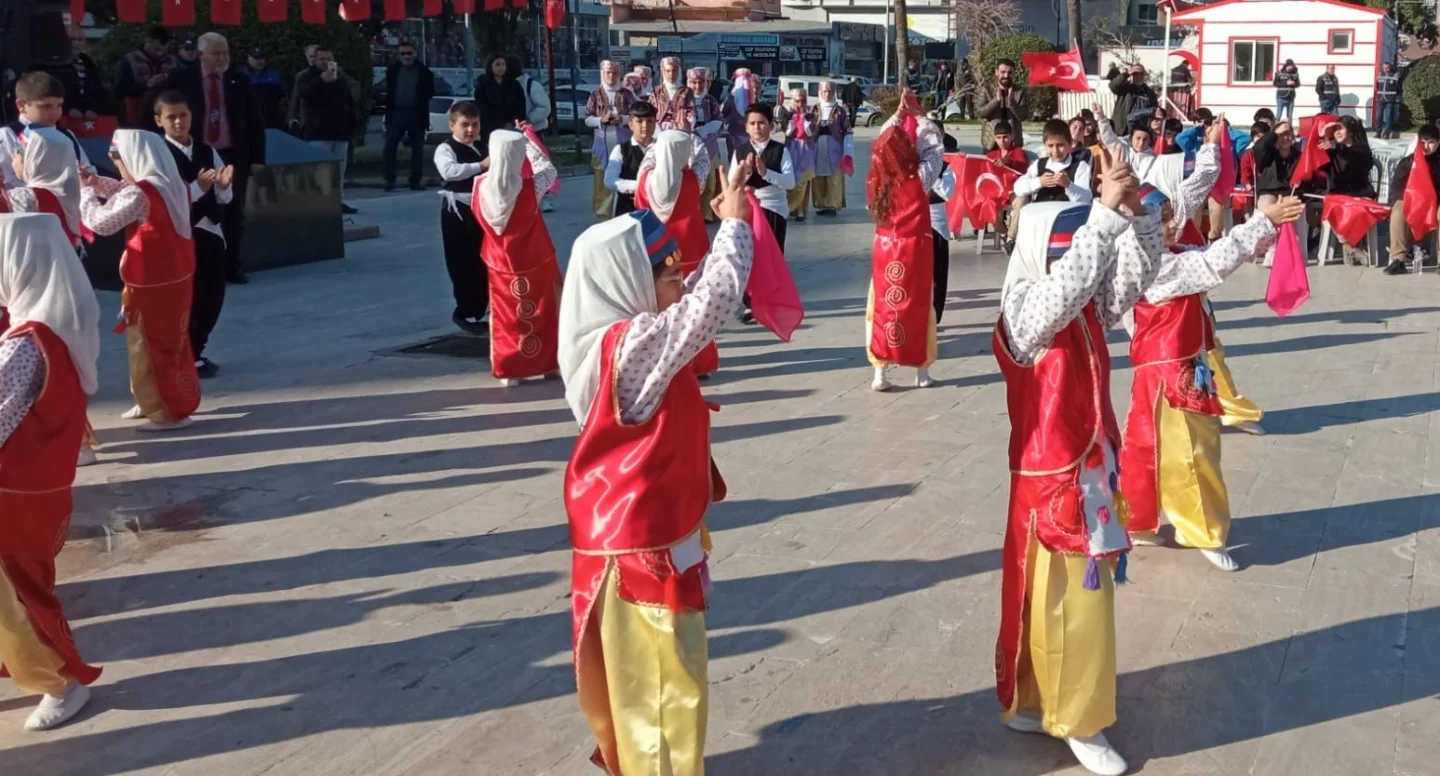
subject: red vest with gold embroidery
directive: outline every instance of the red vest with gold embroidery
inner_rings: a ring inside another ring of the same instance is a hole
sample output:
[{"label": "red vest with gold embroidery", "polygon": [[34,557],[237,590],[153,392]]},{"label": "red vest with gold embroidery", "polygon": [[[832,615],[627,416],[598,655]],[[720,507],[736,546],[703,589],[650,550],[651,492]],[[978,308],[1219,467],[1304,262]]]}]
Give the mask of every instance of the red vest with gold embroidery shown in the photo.
[{"label": "red vest with gold embroidery", "polygon": [[573,548],[583,554],[620,554],[667,549],[697,530],[711,502],[724,499],[725,486],[711,460],[709,409],[701,394],[698,380],[692,370],[681,370],[673,378],[661,404],[647,420],[632,425],[621,420],[616,391],[618,351],[630,322],[615,323],[604,335],[601,358],[600,385],[569,462],[564,480],[564,497]]},{"label": "red vest with gold embroidery", "polygon": [[[1219,416],[1223,411],[1216,394],[1211,389],[1197,386],[1196,365],[1206,361],[1208,352],[1214,347],[1214,335],[1210,318],[1206,312],[1203,294],[1190,294],[1155,305],[1143,299],[1134,307],[1135,328],[1130,349],[1132,363],[1135,369],[1159,370],[1158,379],[1164,382],[1166,399],[1175,407],[1189,411]],[[1208,362],[1201,375],[1202,382],[1208,382]]]},{"label": "red vest with gold embroidery", "polygon": [[85,431],[87,399],[65,343],[41,323],[27,322],[5,333],[7,339],[31,334],[41,350],[45,361],[45,377],[43,391],[0,450],[0,515],[4,515],[5,530],[0,532],[0,554],[52,560],[64,542],[72,506],[71,486],[75,477],[77,457]]},{"label": "red vest with gold embroidery", "polygon": [[1120,435],[1110,398],[1110,361],[1102,327],[1092,301],[1083,308],[1082,315],[1061,330],[1033,365],[1023,366],[1010,357],[1002,320],[994,330],[993,349],[1006,381],[1008,410],[1012,427],[1009,450],[1011,472],[1024,477],[1072,471],[1089,455],[1102,434],[1108,437],[1118,451]]}]

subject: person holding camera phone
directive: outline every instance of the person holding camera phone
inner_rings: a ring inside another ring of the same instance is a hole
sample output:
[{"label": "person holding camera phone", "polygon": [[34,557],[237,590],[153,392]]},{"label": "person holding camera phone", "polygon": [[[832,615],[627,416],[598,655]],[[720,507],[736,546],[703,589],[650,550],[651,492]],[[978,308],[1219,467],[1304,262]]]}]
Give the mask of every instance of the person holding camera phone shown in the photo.
[{"label": "person holding camera phone", "polygon": [[[332,49],[321,45],[315,52],[314,76],[303,81],[300,88],[303,122],[300,129],[301,137],[310,145],[338,162],[340,187],[343,192],[350,141],[354,134],[356,107],[349,87],[341,77]],[[342,213],[355,214],[356,209],[342,202]]]}]

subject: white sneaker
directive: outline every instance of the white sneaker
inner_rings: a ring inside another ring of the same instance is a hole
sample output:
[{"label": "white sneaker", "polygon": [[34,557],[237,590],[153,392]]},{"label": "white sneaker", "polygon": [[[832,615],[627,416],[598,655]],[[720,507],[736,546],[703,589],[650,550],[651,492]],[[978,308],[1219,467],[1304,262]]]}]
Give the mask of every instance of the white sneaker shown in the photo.
[{"label": "white sneaker", "polygon": [[1230,554],[1226,548],[1214,549],[1216,550],[1206,549],[1199,550],[1203,556],[1217,568],[1223,571],[1232,572],[1239,570],[1240,566]]},{"label": "white sneaker", "polygon": [[178,421],[163,423],[158,423],[154,421],[148,421],[136,429],[137,431],[148,432],[161,432],[172,431],[187,428],[193,424],[193,420],[188,417]]},{"label": "white sneaker", "polygon": [[29,731],[44,731],[56,728],[73,718],[87,705],[91,695],[87,686],[71,681],[61,696],[44,695],[39,705],[26,721],[25,729]]},{"label": "white sneaker", "polygon": [[1008,728],[1017,732],[1037,734],[1045,734],[1041,718],[1029,712],[1017,712],[1010,720],[1005,723]]},{"label": "white sneaker", "polygon": [[881,392],[887,391],[893,387],[886,377],[886,371],[883,367],[874,369],[874,376],[872,380],[871,387],[872,391]]},{"label": "white sneaker", "polygon": [[77,461],[77,467],[84,467],[96,464],[98,459],[95,451],[91,448],[82,446],[79,451]]},{"label": "white sneaker", "polygon": [[1103,733],[1087,738],[1068,738],[1064,739],[1082,766],[1087,770],[1099,776],[1120,776],[1126,772],[1128,765],[1105,737]]},{"label": "white sneaker", "polygon": [[1132,544],[1143,546],[1164,546],[1164,542],[1157,532],[1150,531],[1132,533],[1130,537]]},{"label": "white sneaker", "polygon": [[138,405],[135,405],[129,410],[122,414],[121,419],[130,420],[139,419],[144,417],[144,413]]},{"label": "white sneaker", "polygon": [[515,387],[520,385],[521,381],[515,378],[500,378],[499,382],[502,387]]},{"label": "white sneaker", "polygon": [[927,388],[934,385],[934,381],[926,368],[917,368],[915,387],[922,388]]},{"label": "white sneaker", "polygon": [[1234,424],[1230,427],[1247,434],[1258,436],[1266,435],[1266,431],[1260,423],[1253,421],[1243,421]]}]

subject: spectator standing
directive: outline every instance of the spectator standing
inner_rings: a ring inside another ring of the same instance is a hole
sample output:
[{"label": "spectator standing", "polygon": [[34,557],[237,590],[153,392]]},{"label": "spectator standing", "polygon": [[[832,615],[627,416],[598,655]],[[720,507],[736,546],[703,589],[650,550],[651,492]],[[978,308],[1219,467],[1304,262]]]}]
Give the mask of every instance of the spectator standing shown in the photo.
[{"label": "spectator standing", "polygon": [[394,189],[397,172],[396,167],[397,148],[403,138],[411,152],[409,178],[409,185],[412,190],[422,190],[423,148],[428,127],[429,103],[435,92],[435,76],[428,67],[418,62],[415,45],[403,42],[397,49],[397,61],[389,66],[386,73],[385,135],[382,156],[382,172],[387,192]]},{"label": "spectator standing", "polygon": [[279,129],[283,127],[281,114],[282,88],[279,72],[268,65],[267,59],[262,49],[254,46],[248,53],[246,64],[241,71],[250,84],[251,98],[260,112],[263,126],[268,129]]},{"label": "spectator standing", "polygon": [[1276,116],[1278,120],[1294,121],[1294,105],[1299,79],[1298,69],[1292,59],[1287,59],[1275,76],[1273,82],[1276,88]]},{"label": "spectator standing", "polygon": [[313,68],[319,44],[307,44],[303,51],[307,64],[305,68],[297,72],[293,80],[286,115],[286,126],[298,134],[299,128],[303,122],[299,99],[301,80],[309,74],[309,68]]},{"label": "spectator standing", "polygon": [[961,119],[969,119],[975,116],[974,94],[978,85],[971,65],[968,58],[960,61],[958,77],[958,107]]},{"label": "spectator standing", "polygon": [[948,62],[940,64],[937,72],[935,90],[937,108],[942,108],[955,87],[955,75]]},{"label": "spectator standing", "polygon": [[[322,46],[317,49],[315,61],[308,78],[302,81],[301,103],[304,120],[301,129],[301,138],[338,162],[340,188],[343,193],[350,141],[354,134],[356,106],[348,86],[340,76],[332,51]],[[355,214],[356,209],[342,202],[342,214]]]},{"label": "spectator standing", "polygon": [[514,73],[510,72],[508,63],[504,56],[496,54],[488,59],[485,70],[477,79],[474,96],[476,104],[480,112],[481,128],[481,145],[488,148],[488,138],[494,130],[514,128],[515,122],[527,119],[525,94]]},{"label": "spectator standing", "polygon": [[982,129],[981,145],[986,151],[994,147],[994,126],[999,122],[1005,122],[1010,125],[1015,133],[1018,146],[1023,146],[1023,135],[1021,128],[1024,114],[1028,112],[1028,91],[1014,82],[1015,63],[1008,59],[1001,59],[997,64],[995,71],[995,84],[991,99],[979,107],[978,115],[985,123]]},{"label": "spectator standing", "polygon": [[50,71],[65,87],[64,109],[69,119],[76,121],[93,120],[101,113],[110,111],[109,101],[99,66],[87,55],[88,39],[84,29],[74,25],[68,30],[72,56],[68,64],[56,67]]},{"label": "spectator standing", "polygon": [[179,45],[175,61],[175,69],[181,69],[198,70],[200,66],[200,56],[196,39],[192,37],[186,37]]},{"label": "spectator standing", "polygon": [[197,42],[200,58],[200,68],[176,70],[169,75],[159,90],[174,89],[183,94],[197,123],[195,134],[234,168],[233,204],[225,209],[221,228],[226,240],[226,276],[228,283],[247,284],[240,251],[243,240],[245,202],[250,176],[265,165],[265,131],[258,107],[251,99],[249,83],[245,77],[230,69],[230,57],[227,38],[213,31],[200,36]]},{"label": "spectator standing", "polygon": [[153,119],[146,111],[146,95],[165,81],[176,62],[167,49],[172,38],[165,28],[156,26],[147,31],[140,47],[124,56],[117,67],[116,91],[123,101],[124,112],[123,121],[126,126],[154,128]]},{"label": "spectator standing", "polygon": [[1328,65],[1326,70],[1317,80],[1315,88],[1319,101],[1321,113],[1336,114],[1340,106],[1340,85],[1336,74],[1334,65]]},{"label": "spectator standing", "polygon": [[854,77],[850,77],[845,85],[840,89],[840,97],[846,108],[849,116],[853,122],[858,115],[858,110],[865,100],[865,93]]},{"label": "spectator standing", "polygon": [[1392,64],[1387,62],[1382,67],[1382,72],[1376,82],[1377,122],[1377,137],[1383,139],[1398,138],[1398,133],[1395,129],[1399,119],[1400,94],[1400,80]]},{"label": "spectator standing", "polygon": [[[526,119],[537,133],[544,133],[550,126],[551,105],[546,87],[526,72],[518,56],[511,55],[506,57],[507,72],[514,74],[524,96]],[[552,195],[548,191],[541,197],[541,212],[553,212]]]},{"label": "spectator standing", "polygon": [[1143,111],[1147,113],[1152,112],[1159,107],[1159,101],[1153,89],[1147,82],[1147,73],[1145,67],[1137,63],[1125,69],[1113,68],[1109,86],[1110,90],[1116,97],[1111,117],[1112,123],[1118,134],[1127,135],[1130,128],[1130,117]]}]

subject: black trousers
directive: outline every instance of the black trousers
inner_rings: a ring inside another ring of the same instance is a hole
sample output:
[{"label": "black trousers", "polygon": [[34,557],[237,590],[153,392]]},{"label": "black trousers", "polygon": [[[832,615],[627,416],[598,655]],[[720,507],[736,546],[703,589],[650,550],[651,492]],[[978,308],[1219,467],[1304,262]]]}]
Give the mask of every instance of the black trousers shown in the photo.
[{"label": "black trousers", "polygon": [[948,274],[950,255],[950,241],[945,239],[937,232],[932,229],[934,282],[933,283],[933,304],[936,315],[936,323],[940,322],[946,302],[948,287]]},{"label": "black trousers", "polygon": [[787,215],[778,213],[762,208],[765,218],[776,238],[779,247],[783,253],[786,243],[786,238],[788,219]]},{"label": "black trousers", "polygon": [[192,305],[189,322],[189,337],[194,358],[199,360],[217,323],[224,301],[226,290],[226,267],[227,245],[225,240],[206,230],[195,228],[192,233],[196,260],[192,288]]},{"label": "black trousers", "polygon": [[248,170],[243,174],[237,165],[232,186],[233,199],[231,203],[223,208],[221,229],[226,236],[224,248],[222,254],[224,258],[222,270],[230,275],[244,273],[243,259],[240,252],[244,230],[244,205],[248,191],[249,175]]},{"label": "black trousers", "polygon": [[488,274],[480,255],[483,238],[483,232],[468,205],[457,202],[453,210],[448,201],[442,200],[440,220],[443,249],[455,301],[455,315],[460,318],[478,318],[484,315],[488,308]]},{"label": "black trousers", "polygon": [[426,118],[418,113],[406,111],[398,112],[386,123],[382,153],[382,176],[387,184],[394,184],[397,173],[397,151],[403,137],[411,152],[409,178],[409,185],[417,186],[421,183],[424,158],[424,144],[426,132]]}]

